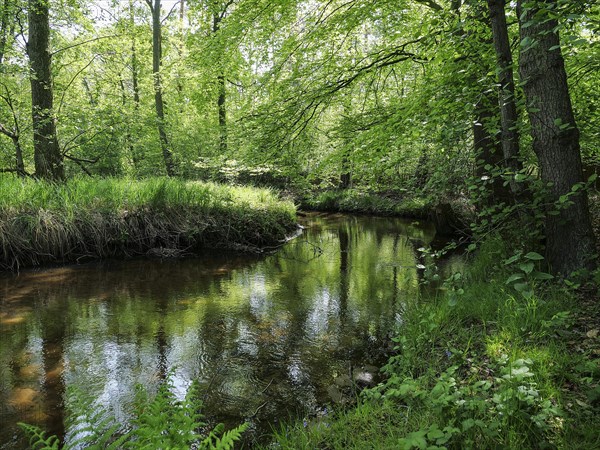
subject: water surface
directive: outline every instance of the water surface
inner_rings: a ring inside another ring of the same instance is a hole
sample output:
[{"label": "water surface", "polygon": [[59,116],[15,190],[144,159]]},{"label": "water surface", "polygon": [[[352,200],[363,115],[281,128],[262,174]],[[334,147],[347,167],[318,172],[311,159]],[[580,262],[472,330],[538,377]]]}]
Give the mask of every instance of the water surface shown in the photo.
[{"label": "water surface", "polygon": [[27,448],[16,423],[22,421],[39,425],[64,437],[65,394],[71,386],[81,388],[125,422],[136,383],[143,383],[152,391],[170,371],[178,395],[183,397],[192,380],[199,379],[204,387],[204,411],[211,420],[231,424],[250,421],[249,442],[261,439],[279,420],[295,417],[307,417],[340,400],[331,389],[337,379],[365,366],[384,363],[389,335],[401,319],[402,301],[418,291],[415,249],[431,241],[434,229],[405,220],[344,216],[310,215],[302,220],[306,231],[274,254],[262,257],[211,252],[194,259],[113,261],[0,276],[0,449]]}]

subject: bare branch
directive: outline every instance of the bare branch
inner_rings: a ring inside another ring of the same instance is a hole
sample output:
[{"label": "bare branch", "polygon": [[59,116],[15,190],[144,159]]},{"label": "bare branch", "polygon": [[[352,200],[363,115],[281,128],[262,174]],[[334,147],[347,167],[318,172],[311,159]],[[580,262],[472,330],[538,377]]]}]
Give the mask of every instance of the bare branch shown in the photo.
[{"label": "bare branch", "polygon": [[165,24],[163,23],[168,20],[168,19],[174,11],[178,5],[179,5],[180,1],[177,1],[172,7],[168,14],[161,20],[161,24]]},{"label": "bare branch", "polygon": [[84,45],[88,43],[94,42],[99,40],[123,36],[123,34],[113,34],[115,35],[102,36],[94,38],[67,46],[54,51],[50,54],[53,56],[58,53],[78,46]]},{"label": "bare branch", "polygon": [[93,177],[92,173],[85,167],[83,163],[85,161],[78,158],[73,157],[69,155],[64,155],[65,157],[66,158],[72,161],[81,168],[83,172],[87,174],[89,177]]},{"label": "bare branch", "polygon": [[88,68],[99,55],[97,54],[93,56],[93,57],[89,62],[78,71],[75,74],[71,79],[65,88],[62,94],[57,111],[57,116],[59,115],[64,101],[64,99],[69,88],[77,77],[86,69]]},{"label": "bare branch", "polygon": [[437,3],[431,0],[416,0],[417,3],[423,4],[436,11],[442,11],[443,9],[444,8]]}]

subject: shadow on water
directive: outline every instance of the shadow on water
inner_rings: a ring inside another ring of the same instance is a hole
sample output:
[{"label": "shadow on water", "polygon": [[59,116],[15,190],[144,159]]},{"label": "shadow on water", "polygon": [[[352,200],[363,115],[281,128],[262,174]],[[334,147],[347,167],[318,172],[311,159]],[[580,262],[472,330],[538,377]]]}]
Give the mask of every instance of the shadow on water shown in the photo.
[{"label": "shadow on water", "polygon": [[110,262],[29,272],[0,278],[0,434],[0,449],[27,448],[16,422],[34,423],[69,440],[69,430],[64,430],[65,397],[70,388],[79,387],[124,421],[138,382],[153,390],[171,371],[177,395],[183,397],[192,380],[199,379],[204,388],[204,413],[212,420],[233,424],[250,421],[249,443],[262,438],[279,420],[313,414],[329,404],[341,401],[328,389],[340,376],[352,376],[358,367],[379,366],[385,361],[387,338],[401,318],[402,301],[418,291],[414,242],[428,244],[434,235],[431,227],[397,219],[322,215],[310,215],[304,218],[305,233],[272,255],[261,257],[209,252],[195,259]]}]

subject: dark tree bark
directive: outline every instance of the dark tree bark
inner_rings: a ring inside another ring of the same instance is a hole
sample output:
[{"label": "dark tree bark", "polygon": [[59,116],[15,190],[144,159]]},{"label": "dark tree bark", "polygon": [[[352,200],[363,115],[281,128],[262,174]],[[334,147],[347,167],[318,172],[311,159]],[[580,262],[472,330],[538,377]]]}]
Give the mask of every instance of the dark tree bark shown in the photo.
[{"label": "dark tree bark", "polygon": [[161,75],[160,70],[162,63],[162,39],[161,14],[161,0],[154,0],[153,4],[151,0],[145,0],[150,7],[152,13],[153,49],[153,72],[155,96],[155,106],[157,118],[157,127],[164,161],[166,170],[168,176],[175,176],[175,167],[172,153],[166,131],[166,127]]},{"label": "dark tree bark", "polygon": [[[228,148],[227,139],[228,135],[227,128],[226,92],[226,81],[223,69],[224,68],[220,67],[220,73],[217,78],[218,94],[217,104],[218,106],[219,130],[220,139],[219,143],[219,147],[221,154],[225,154]],[[219,32],[221,22],[229,5],[228,5],[221,11],[213,13],[213,35]]]},{"label": "dark tree bark", "polygon": [[27,50],[30,62],[30,81],[31,85],[35,172],[37,177],[55,181],[64,180],[63,156],[59,147],[56,131],[56,123],[53,108],[53,91],[51,71],[51,54],[49,50],[49,11],[48,2],[44,0],[29,0],[29,40],[27,44]]},{"label": "dark tree bark", "polygon": [[[549,13],[557,8],[556,1],[526,2],[519,0],[517,4],[522,48],[519,63],[520,74],[526,99],[533,140],[533,147],[538,159],[542,181],[551,184],[550,190],[554,200],[570,192],[574,185],[583,180],[578,130],[573,113],[567,82],[567,77],[560,46],[557,20]],[[546,215],[546,257],[552,272],[565,276],[578,269],[595,267],[596,263],[592,256],[595,252],[595,241],[590,218],[587,193],[582,189],[572,198],[573,204],[564,209],[557,215]]]},{"label": "dark tree bark", "polygon": [[518,116],[515,98],[515,86],[513,72],[513,63],[505,11],[505,0],[488,0],[488,4],[492,34],[497,59],[499,88],[499,99],[502,133],[502,149],[504,157],[504,166],[512,172],[510,183],[511,191],[518,196],[523,190],[522,185],[515,181],[514,175],[522,169],[522,163],[519,157],[519,135],[517,127]]}]

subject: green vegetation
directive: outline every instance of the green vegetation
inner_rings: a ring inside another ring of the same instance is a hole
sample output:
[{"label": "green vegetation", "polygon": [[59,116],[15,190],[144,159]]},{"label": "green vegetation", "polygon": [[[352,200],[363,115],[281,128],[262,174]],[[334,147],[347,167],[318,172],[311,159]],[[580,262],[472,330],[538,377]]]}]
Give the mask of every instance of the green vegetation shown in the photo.
[{"label": "green vegetation", "polygon": [[[437,294],[427,294],[406,304],[394,354],[384,368],[388,380],[376,387],[362,392],[357,407],[278,430],[272,448],[366,449],[519,448],[598,448],[600,441],[597,428],[600,418],[600,376],[597,338],[598,330],[598,305],[591,299],[583,302],[567,287],[537,285],[534,294],[529,295],[510,286],[512,273],[508,247],[499,236],[489,239],[461,276],[452,276]],[[531,253],[531,260],[539,264],[538,254]]]},{"label": "green vegetation", "polygon": [[330,190],[306,194],[300,201],[300,207],[310,210],[323,211],[332,211],[359,214],[370,214],[384,216],[397,216],[413,218],[427,218],[433,205],[431,200],[420,197],[415,197],[379,194],[355,189],[347,189],[343,190]]},{"label": "green vegetation", "polygon": [[138,385],[133,407],[134,415],[130,426],[124,429],[123,424],[101,407],[100,408],[81,391],[73,391],[70,396],[68,423],[74,434],[66,444],[62,446],[57,436],[49,436],[37,427],[22,423],[21,427],[29,436],[29,444],[32,449],[41,450],[61,449],[65,450],[82,448],[102,450],[107,449],[159,449],[186,450],[192,447],[199,450],[231,450],[247,427],[247,423],[225,432],[223,423],[203,435],[198,432],[206,426],[201,413],[202,404],[198,383],[193,383],[182,401],[175,398],[173,382],[169,378],[160,385],[156,395],[150,396],[143,386]]},{"label": "green vegetation", "polygon": [[279,200],[274,192],[268,189],[246,188],[160,178],[137,181],[122,179],[76,179],[60,184],[5,177],[0,180],[0,268],[16,270],[20,267],[34,266],[46,263],[78,261],[85,258],[99,258],[141,255],[174,256],[208,247],[217,247],[246,250],[280,245],[295,228],[295,209],[292,203]]},{"label": "green vegetation", "polygon": [[[595,325],[600,315],[587,289],[598,281],[600,137],[600,2],[589,0],[377,0],[140,0],[116,1],[0,0],[0,270],[97,258],[145,255],[178,256],[207,246],[245,250],[279,246],[294,229],[294,204],[279,200],[274,188],[312,209],[433,219],[440,236],[462,231],[469,239],[469,268],[445,281],[445,292],[425,295],[406,304],[397,350],[386,368],[387,383],[366,393],[358,408],[315,426],[280,432],[281,446],[359,447],[370,443],[344,440],[380,434],[380,445],[406,448],[599,447],[590,425],[598,422],[598,357],[590,349],[577,350],[585,315]],[[432,249],[424,249],[417,265],[426,283],[440,282]],[[339,232],[340,253],[347,254],[349,236]]]}]

